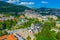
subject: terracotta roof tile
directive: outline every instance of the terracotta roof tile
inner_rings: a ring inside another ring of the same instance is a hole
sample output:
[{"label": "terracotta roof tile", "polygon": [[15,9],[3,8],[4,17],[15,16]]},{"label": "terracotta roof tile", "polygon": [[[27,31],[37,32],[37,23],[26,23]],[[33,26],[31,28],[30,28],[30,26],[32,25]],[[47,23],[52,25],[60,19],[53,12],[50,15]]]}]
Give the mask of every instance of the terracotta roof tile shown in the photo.
[{"label": "terracotta roof tile", "polygon": [[0,37],[0,40],[6,39],[9,40],[17,40],[17,38],[14,38],[16,37],[12,34],[8,35],[7,35]]}]

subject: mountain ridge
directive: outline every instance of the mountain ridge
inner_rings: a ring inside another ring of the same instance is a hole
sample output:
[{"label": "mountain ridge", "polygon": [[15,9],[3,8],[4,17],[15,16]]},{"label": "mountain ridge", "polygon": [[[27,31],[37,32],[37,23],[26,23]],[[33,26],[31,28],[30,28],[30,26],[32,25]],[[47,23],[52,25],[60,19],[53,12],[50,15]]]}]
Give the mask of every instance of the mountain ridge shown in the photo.
[{"label": "mountain ridge", "polygon": [[16,12],[21,12],[25,10],[25,9],[29,9],[30,11],[31,8],[21,5],[18,6],[18,5],[11,4],[6,2],[0,1],[0,12],[13,12],[11,11]]}]

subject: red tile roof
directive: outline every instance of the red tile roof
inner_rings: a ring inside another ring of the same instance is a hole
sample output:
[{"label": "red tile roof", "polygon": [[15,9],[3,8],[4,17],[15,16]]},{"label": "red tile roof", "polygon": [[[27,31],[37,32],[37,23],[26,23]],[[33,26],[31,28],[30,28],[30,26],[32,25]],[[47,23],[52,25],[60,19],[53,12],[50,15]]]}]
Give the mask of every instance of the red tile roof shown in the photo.
[{"label": "red tile roof", "polygon": [[10,40],[17,40],[17,38],[12,34],[8,34],[10,35],[1,36],[0,39],[1,40],[5,39]]}]

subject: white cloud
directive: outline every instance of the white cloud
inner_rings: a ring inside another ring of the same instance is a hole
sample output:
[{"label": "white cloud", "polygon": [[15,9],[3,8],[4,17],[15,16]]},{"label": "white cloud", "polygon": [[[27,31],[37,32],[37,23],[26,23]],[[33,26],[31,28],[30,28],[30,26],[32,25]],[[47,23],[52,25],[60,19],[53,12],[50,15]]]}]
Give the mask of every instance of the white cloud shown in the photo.
[{"label": "white cloud", "polygon": [[24,5],[33,5],[35,3],[33,2],[22,2],[19,4]]},{"label": "white cloud", "polygon": [[45,1],[41,1],[42,4],[47,4],[49,2]]},{"label": "white cloud", "polygon": [[14,1],[9,0],[5,2],[12,3],[16,1]]},{"label": "white cloud", "polygon": [[9,0],[5,2],[11,3],[18,2],[20,0]]},{"label": "white cloud", "polygon": [[12,3],[18,3],[18,5],[32,5],[36,3],[32,2],[21,2],[18,0],[9,0],[5,2]]}]

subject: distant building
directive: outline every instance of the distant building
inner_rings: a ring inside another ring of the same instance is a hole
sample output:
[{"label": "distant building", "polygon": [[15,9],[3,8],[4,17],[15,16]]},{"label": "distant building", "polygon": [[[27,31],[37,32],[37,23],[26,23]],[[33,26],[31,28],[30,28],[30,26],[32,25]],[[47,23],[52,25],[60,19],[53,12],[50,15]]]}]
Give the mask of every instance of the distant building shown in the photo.
[{"label": "distant building", "polygon": [[42,16],[41,19],[42,17],[42,21],[47,22],[48,20],[48,16]]},{"label": "distant building", "polygon": [[42,16],[42,18],[44,21],[48,21],[48,18],[52,18],[53,20],[57,20],[58,19],[57,16],[53,15],[45,15],[47,16]]},{"label": "distant building", "polygon": [[40,17],[38,17],[36,18],[40,21],[44,20]]},{"label": "distant building", "polygon": [[[35,26],[35,30],[39,31],[40,33],[42,29],[42,28],[40,23],[36,23]],[[36,32],[37,31],[35,31],[35,32]]]},{"label": "distant building", "polygon": [[37,18],[38,14],[39,13],[32,10],[25,10],[25,17],[30,18]]},{"label": "distant building", "polygon": [[37,14],[27,13],[26,12],[25,17],[30,18],[37,18],[38,15]]},{"label": "distant building", "polygon": [[36,23],[35,26],[35,28],[39,29],[41,26],[39,23]]},{"label": "distant building", "polygon": [[13,17],[15,16],[11,16],[7,19],[11,20],[15,20],[17,19]]},{"label": "distant building", "polygon": [[2,17],[6,17],[6,15],[2,14],[0,14],[1,19]]},{"label": "distant building", "polygon": [[9,14],[15,14],[15,12],[9,12]]},{"label": "distant building", "polygon": [[27,14],[32,13],[35,11],[29,10],[25,10],[25,13],[29,13]]},{"label": "distant building", "polygon": [[33,24],[32,22],[30,29],[29,27],[29,31],[34,33],[38,33],[39,30],[41,33],[41,25],[39,23]]},{"label": "distant building", "polygon": [[10,18],[14,18],[14,16],[10,16]]},{"label": "distant building", "polygon": [[58,19],[57,16],[51,15],[49,15],[48,18],[52,18],[53,20],[57,20]]},{"label": "distant building", "polygon": [[56,21],[56,26],[60,28],[60,21]]},{"label": "distant building", "polygon": [[25,17],[22,15],[20,16],[21,22],[24,22],[25,21]]}]

